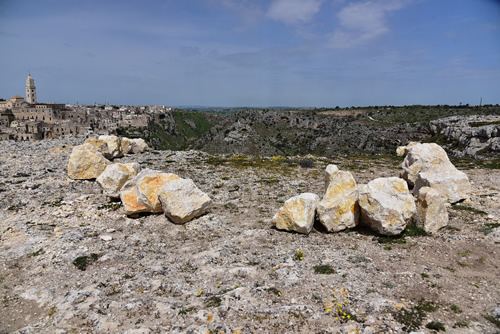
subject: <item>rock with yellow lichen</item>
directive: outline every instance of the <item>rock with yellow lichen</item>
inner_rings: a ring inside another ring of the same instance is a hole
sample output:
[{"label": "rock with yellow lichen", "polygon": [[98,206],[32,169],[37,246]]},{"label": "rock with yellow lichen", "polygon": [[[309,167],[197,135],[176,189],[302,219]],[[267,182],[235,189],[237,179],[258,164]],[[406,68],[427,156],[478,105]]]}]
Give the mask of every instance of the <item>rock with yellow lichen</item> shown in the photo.
[{"label": "rock with yellow lichen", "polygon": [[95,179],[102,173],[111,162],[104,157],[92,144],[85,144],[74,147],[69,159],[68,168],[68,176],[73,179]]},{"label": "rock with yellow lichen", "polygon": [[356,182],[352,174],[347,171],[341,171],[334,165],[328,165],[326,169],[326,173],[327,189],[323,199],[319,202],[317,210],[318,216],[321,223],[328,232],[338,232],[346,229],[355,227],[358,223],[359,214],[358,197],[358,192]]},{"label": "rock with yellow lichen", "polygon": [[359,188],[359,203],[361,215],[360,221],[378,233],[385,235],[398,235],[405,229],[408,222],[416,212],[416,208],[413,196],[409,192],[407,184],[404,180],[396,177],[390,177],[386,178],[377,178]]},{"label": "rock with yellow lichen", "polygon": [[179,176],[171,173],[164,173],[149,169],[144,169],[133,178],[126,182],[120,192],[120,198],[125,208],[126,214],[130,215],[143,212],[157,213],[162,212],[161,202],[158,197],[158,190],[164,185],[169,182],[180,178]]},{"label": "rock with yellow lichen", "polygon": [[119,163],[112,164],[107,166],[103,173],[95,180],[103,190],[104,194],[114,199],[119,198],[121,189],[126,182],[132,177],[136,175],[139,171],[140,167],[138,163],[133,162],[125,164]]},{"label": "rock with yellow lichen", "polygon": [[295,196],[287,200],[274,216],[272,221],[278,229],[292,231],[307,234],[312,230],[314,223],[316,209],[320,199],[318,195],[311,193],[305,193]]}]

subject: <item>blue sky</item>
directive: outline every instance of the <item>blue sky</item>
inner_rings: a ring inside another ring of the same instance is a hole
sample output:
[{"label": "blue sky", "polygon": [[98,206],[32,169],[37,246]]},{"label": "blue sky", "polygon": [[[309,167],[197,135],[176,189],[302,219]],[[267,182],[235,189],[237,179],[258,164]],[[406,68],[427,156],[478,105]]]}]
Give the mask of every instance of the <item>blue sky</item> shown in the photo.
[{"label": "blue sky", "polygon": [[0,98],[8,98],[14,94],[24,95],[24,83],[29,70],[36,82],[38,101],[87,104],[98,103],[144,105],[269,106],[312,106],[317,107],[387,105],[479,103],[481,96],[484,103],[500,104],[500,0],[161,0],[0,0]]}]

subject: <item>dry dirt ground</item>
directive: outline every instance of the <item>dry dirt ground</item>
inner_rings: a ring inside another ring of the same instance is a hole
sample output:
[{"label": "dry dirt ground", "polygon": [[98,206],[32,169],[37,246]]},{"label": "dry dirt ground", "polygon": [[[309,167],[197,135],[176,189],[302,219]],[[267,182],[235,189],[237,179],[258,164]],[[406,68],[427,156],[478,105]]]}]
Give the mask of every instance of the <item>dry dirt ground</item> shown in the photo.
[{"label": "dry dirt ground", "polygon": [[0,333],[236,333],[397,333],[410,332],[431,333],[442,326],[449,333],[498,333],[500,298],[500,206],[500,170],[475,169],[471,164],[464,169],[473,183],[472,201],[449,209],[450,225],[433,236],[409,236],[393,240],[381,237],[361,227],[337,234],[324,233],[319,227],[307,236],[273,229],[271,218],[286,199],[302,192],[312,192],[322,196],[326,189],[323,171],[330,162],[353,173],[358,183],[365,183],[377,177],[398,176],[400,159],[379,158],[252,158],[240,156],[212,156],[196,151],[183,152],[157,151],[116,159],[121,162],[138,161],[143,168],[152,168],[190,178],[214,199],[214,204],[209,213],[184,225],[175,225],[162,215],[143,215],[135,218],[127,217],[119,203],[109,202],[95,182],[70,180],[66,171],[71,145],[81,144],[84,139],[67,139],[28,143],[1,142],[0,154]]}]

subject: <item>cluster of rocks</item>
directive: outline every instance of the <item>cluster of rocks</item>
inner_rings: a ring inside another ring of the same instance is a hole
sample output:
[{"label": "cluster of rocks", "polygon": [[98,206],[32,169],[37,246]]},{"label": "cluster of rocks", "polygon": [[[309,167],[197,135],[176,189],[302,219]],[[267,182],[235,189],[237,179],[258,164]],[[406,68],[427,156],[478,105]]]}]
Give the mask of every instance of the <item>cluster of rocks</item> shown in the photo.
[{"label": "cluster of rocks", "polygon": [[430,122],[429,125],[432,135],[436,135],[443,134],[447,142],[455,143],[459,149],[455,148],[450,148],[454,155],[461,156],[466,156],[477,157],[485,153],[500,153],[500,116],[489,115],[485,116],[475,115],[466,117],[462,116],[454,116],[436,120]]},{"label": "cluster of rocks", "polygon": [[150,169],[141,169],[139,164],[135,162],[127,163],[113,163],[109,161],[129,153],[141,153],[148,150],[147,144],[141,139],[131,139],[114,136],[101,136],[97,138],[88,138],[84,144],[74,148],[70,156],[68,167],[68,176],[73,179],[95,179],[106,195],[113,200],[121,199],[127,215],[135,215],[141,213],[158,213],[162,212],[175,223],[182,224],[205,213],[212,203],[210,197],[199,189],[192,180],[182,178],[175,174],[162,172]]},{"label": "cluster of rocks", "polygon": [[408,223],[413,223],[428,233],[434,233],[448,223],[447,207],[451,204],[465,200],[470,192],[470,184],[466,174],[457,170],[449,160],[445,151],[437,144],[423,144],[413,142],[406,146],[397,148],[398,155],[405,156],[400,177],[378,178],[359,186],[350,172],[339,170],[336,165],[328,165],[326,169],[326,192],[322,199],[318,195],[311,193],[304,193],[287,200],[271,220],[278,229],[289,230],[307,234],[312,230],[316,217],[328,232],[336,232],[355,227],[360,223],[368,226],[379,234],[386,235],[397,235],[403,232]]}]

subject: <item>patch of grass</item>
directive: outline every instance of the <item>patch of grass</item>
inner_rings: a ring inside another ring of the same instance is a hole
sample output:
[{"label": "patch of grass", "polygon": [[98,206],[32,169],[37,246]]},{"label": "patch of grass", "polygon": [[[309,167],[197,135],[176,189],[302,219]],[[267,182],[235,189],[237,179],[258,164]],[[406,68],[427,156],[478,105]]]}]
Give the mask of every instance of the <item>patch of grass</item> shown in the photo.
[{"label": "patch of grass", "polygon": [[481,210],[469,206],[457,204],[456,205],[452,205],[451,208],[455,210],[465,211],[470,212],[481,215],[487,215],[487,213]]},{"label": "patch of grass", "polygon": [[371,260],[363,256],[357,255],[355,256],[349,256],[348,261],[352,263],[368,263],[372,262]]},{"label": "patch of grass", "polygon": [[179,310],[178,315],[186,315],[188,313],[193,311],[194,310],[196,309],[194,307],[190,307],[188,308]]},{"label": "patch of grass", "polygon": [[424,229],[412,224],[408,224],[406,228],[401,235],[402,238],[407,237],[412,237],[425,236],[429,235],[425,231]]},{"label": "patch of grass", "polygon": [[378,243],[383,244],[389,244],[393,243],[402,244],[406,244],[405,238],[407,237],[411,237],[428,236],[427,232],[423,229],[412,224],[409,224],[405,229],[400,235],[392,236],[383,236],[377,237],[377,239]]},{"label": "patch of grass", "polygon": [[429,278],[429,275],[425,273],[421,273],[421,277],[425,279],[425,278]]},{"label": "patch of grass", "polygon": [[500,223],[485,223],[484,226],[479,229],[479,231],[485,233],[483,234],[487,235],[493,231],[493,229],[500,227]]},{"label": "patch of grass", "polygon": [[426,316],[425,312],[419,309],[415,308],[401,308],[399,311],[393,314],[395,320],[402,324],[403,326],[402,330],[405,332],[410,332],[418,330],[422,325],[422,323]]},{"label": "patch of grass", "polygon": [[430,301],[426,301],[425,299],[422,299],[416,307],[416,308],[428,313],[429,312],[434,312],[438,310],[439,309],[439,305],[437,305],[434,303]]},{"label": "patch of grass", "polygon": [[54,196],[53,201],[42,202],[41,207],[47,206],[52,207],[58,207],[62,205],[63,198],[61,197],[55,197]]},{"label": "patch of grass", "polygon": [[470,127],[480,127],[490,125],[496,125],[500,124],[500,121],[492,121],[490,122],[470,122],[468,123]]},{"label": "patch of grass", "polygon": [[334,269],[329,265],[328,264],[326,265],[321,265],[313,266],[314,272],[317,274],[334,274],[336,273]]},{"label": "patch of grass", "polygon": [[456,269],[449,267],[443,267],[443,269],[445,269],[451,272],[456,272]]},{"label": "patch of grass", "polygon": [[389,282],[385,282],[381,283],[385,286],[384,287],[391,289],[394,287],[394,283],[387,281]]},{"label": "patch of grass", "polygon": [[28,254],[27,256],[28,258],[38,256],[45,253],[46,252],[42,249],[44,248],[40,248],[40,249],[34,252]]},{"label": "patch of grass", "polygon": [[488,315],[484,316],[484,318],[493,324],[498,328],[500,328],[500,319],[498,319],[495,317],[491,315]]},{"label": "patch of grass", "polygon": [[98,259],[98,255],[94,253],[93,253],[89,256],[81,256],[74,259],[72,263],[80,270],[83,271],[85,271],[89,265],[96,261]]},{"label": "patch of grass", "polygon": [[122,207],[122,203],[120,202],[115,202],[113,203],[108,203],[100,205],[99,205],[97,209],[100,210],[102,210],[106,209],[109,211],[115,211]]},{"label": "patch of grass", "polygon": [[212,296],[205,300],[205,306],[209,308],[212,307],[218,307],[220,306],[222,301],[220,297],[216,296]]},{"label": "patch of grass", "polygon": [[50,308],[47,314],[48,317],[50,317],[56,313],[57,309],[57,308],[58,307],[54,306]]},{"label": "patch of grass", "polygon": [[442,331],[446,332],[446,330],[444,326],[441,322],[429,322],[426,326],[426,328],[431,329],[438,331]]},{"label": "patch of grass", "polygon": [[469,328],[469,327],[468,323],[464,322],[457,322],[451,327],[454,328]]},{"label": "patch of grass", "polygon": [[469,250],[464,250],[466,251],[458,252],[458,255],[461,257],[468,257],[471,253],[471,251]]},{"label": "patch of grass", "polygon": [[461,308],[454,304],[453,303],[450,307],[450,308],[453,312],[459,314],[457,313],[461,313],[463,312]]}]

